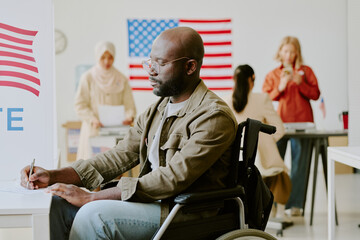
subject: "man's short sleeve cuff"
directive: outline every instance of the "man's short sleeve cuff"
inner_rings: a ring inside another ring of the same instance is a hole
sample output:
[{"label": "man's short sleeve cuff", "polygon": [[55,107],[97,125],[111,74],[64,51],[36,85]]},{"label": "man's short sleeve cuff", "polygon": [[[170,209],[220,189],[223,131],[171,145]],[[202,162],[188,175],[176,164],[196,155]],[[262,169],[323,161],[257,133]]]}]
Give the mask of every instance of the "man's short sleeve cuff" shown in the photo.
[{"label": "man's short sleeve cuff", "polygon": [[79,176],[84,186],[88,189],[92,190],[98,187],[102,183],[104,179],[98,171],[88,162],[84,160],[80,159],[73,163],[71,166],[77,173]]}]

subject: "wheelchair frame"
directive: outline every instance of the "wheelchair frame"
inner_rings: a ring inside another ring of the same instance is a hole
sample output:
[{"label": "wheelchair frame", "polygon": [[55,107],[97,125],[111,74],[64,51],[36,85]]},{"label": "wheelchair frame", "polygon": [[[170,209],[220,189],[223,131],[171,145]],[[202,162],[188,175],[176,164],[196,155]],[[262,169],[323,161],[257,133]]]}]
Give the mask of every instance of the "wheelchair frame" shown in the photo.
[{"label": "wheelchair frame", "polygon": [[[233,162],[235,162],[236,169],[233,173],[235,179],[235,186],[228,189],[203,193],[187,193],[181,194],[174,199],[175,205],[171,210],[164,222],[153,237],[153,240],[157,240],[161,239],[169,228],[178,212],[186,206],[193,204],[201,204],[205,201],[213,203],[219,201],[234,200],[239,208],[238,216],[239,218],[239,224],[238,228],[231,232],[221,234],[220,239],[235,239],[231,236],[256,236],[262,239],[268,239],[272,240],[276,238],[260,230],[254,229],[248,229],[248,224],[246,224],[245,212],[246,212],[245,206],[243,200],[239,197],[245,195],[245,191],[243,186],[240,186],[237,180],[239,172],[238,161],[247,161],[249,155],[254,159],[256,154],[258,138],[258,134],[260,131],[269,134],[275,133],[276,128],[272,126],[264,124],[259,121],[247,118],[247,121],[239,124],[239,130],[237,131],[236,138],[233,145],[234,149],[232,155]],[[254,127],[256,134],[255,140],[248,144],[250,145],[245,147],[245,140],[243,141],[243,145],[241,147],[242,131],[245,126],[245,139],[248,131],[249,125]],[[244,167],[248,167],[246,162]],[[242,150],[243,155],[239,154]]]}]

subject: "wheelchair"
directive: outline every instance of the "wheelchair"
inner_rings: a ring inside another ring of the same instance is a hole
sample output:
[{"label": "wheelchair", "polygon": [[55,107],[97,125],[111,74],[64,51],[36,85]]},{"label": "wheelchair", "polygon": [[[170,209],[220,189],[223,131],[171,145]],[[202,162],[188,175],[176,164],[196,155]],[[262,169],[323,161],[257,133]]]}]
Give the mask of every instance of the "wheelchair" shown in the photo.
[{"label": "wheelchair", "polygon": [[[275,133],[276,127],[264,124],[259,121],[248,118],[245,122],[240,123],[236,134],[236,138],[233,145],[231,168],[228,188],[214,191],[197,193],[184,193],[177,196],[173,202],[174,205],[168,216],[153,237],[152,240],[167,239],[216,239],[220,240],[241,239],[265,239],[272,240],[276,238],[265,232],[264,232],[269,216],[273,199],[272,193],[267,189],[271,195],[270,204],[270,208],[262,213],[262,226],[252,226],[251,217],[257,210],[256,205],[254,210],[254,203],[247,200],[247,195],[251,190],[251,182],[254,169],[258,171],[254,164],[257,149],[258,137],[259,132],[263,132],[269,134]],[[212,215],[195,219],[183,221],[174,221],[175,217],[181,211],[181,215],[198,214],[202,212],[215,212]],[[250,211],[249,206],[251,206],[252,212]]]}]

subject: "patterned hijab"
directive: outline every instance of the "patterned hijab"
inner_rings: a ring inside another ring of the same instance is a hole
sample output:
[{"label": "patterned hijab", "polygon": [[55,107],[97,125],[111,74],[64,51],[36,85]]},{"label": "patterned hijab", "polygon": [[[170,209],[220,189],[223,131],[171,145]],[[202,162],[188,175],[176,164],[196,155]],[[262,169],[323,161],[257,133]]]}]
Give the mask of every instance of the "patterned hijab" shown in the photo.
[{"label": "patterned hijab", "polygon": [[95,55],[97,64],[91,68],[91,73],[97,85],[100,89],[106,93],[117,93],[123,90],[124,85],[124,81],[127,81],[126,77],[122,74],[113,66],[109,69],[105,69],[100,65],[100,61],[103,54],[107,51],[115,58],[115,45],[110,42],[103,41],[105,42],[100,42],[96,45],[95,50]]}]

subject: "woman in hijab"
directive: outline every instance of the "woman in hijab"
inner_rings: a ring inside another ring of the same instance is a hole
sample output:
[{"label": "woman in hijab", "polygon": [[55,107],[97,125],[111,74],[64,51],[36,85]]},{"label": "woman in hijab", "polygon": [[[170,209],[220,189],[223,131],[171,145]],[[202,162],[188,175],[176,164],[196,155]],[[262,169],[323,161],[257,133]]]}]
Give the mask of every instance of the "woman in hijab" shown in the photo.
[{"label": "woman in hijab", "polygon": [[98,110],[99,105],[124,105],[125,113],[125,119],[123,122],[124,125],[130,125],[132,124],[136,114],[136,110],[133,95],[127,78],[114,67],[113,65],[115,54],[115,46],[110,42],[99,42],[95,48],[96,65],[82,75],[77,92],[75,102],[75,110],[82,122],[80,133],[79,145],[77,155],[77,159],[87,159],[91,157],[91,152],[89,140],[90,137],[98,135],[99,127],[103,126],[99,119]]}]

